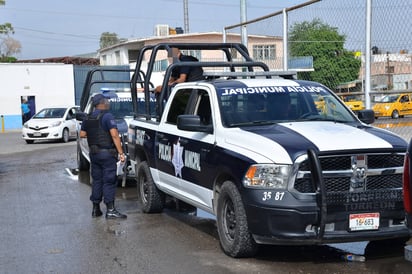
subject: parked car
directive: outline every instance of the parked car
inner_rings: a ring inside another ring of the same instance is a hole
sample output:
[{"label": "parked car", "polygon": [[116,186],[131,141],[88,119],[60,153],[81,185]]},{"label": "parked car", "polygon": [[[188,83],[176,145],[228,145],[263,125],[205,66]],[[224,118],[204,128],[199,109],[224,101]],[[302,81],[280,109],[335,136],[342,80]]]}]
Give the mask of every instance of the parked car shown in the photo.
[{"label": "parked car", "polygon": [[356,113],[360,111],[365,109],[365,106],[362,100],[356,96],[354,95],[342,95],[341,98],[344,102],[352,111]]},{"label": "parked car", "polygon": [[375,113],[375,118],[382,117],[391,117],[394,119],[402,118],[406,115],[412,115],[412,102],[411,95],[405,93],[403,94],[390,94],[385,96],[378,102],[373,106],[373,110]]},{"label": "parked car", "polygon": [[22,132],[22,136],[26,143],[31,144],[35,141],[40,140],[60,140],[63,142],[67,142],[71,139],[76,139],[77,135],[77,123],[75,117],[77,111],[78,113],[79,108],[75,106],[70,107],[57,107],[45,108],[37,113],[23,125]]}]

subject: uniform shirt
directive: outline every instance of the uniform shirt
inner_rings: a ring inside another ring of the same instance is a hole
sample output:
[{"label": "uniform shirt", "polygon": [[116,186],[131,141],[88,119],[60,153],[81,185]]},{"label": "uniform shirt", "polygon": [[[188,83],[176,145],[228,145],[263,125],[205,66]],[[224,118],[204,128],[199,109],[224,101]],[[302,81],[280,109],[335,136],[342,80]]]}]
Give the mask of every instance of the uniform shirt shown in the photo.
[{"label": "uniform shirt", "polygon": [[[171,77],[175,78],[179,78],[181,73],[182,74],[186,74],[187,76],[186,82],[187,81],[192,81],[201,80],[203,77],[203,69],[200,67],[198,67],[178,66],[173,69]],[[179,61],[184,62],[198,62],[198,59],[194,57],[189,55],[185,55],[181,54],[179,58]]]}]

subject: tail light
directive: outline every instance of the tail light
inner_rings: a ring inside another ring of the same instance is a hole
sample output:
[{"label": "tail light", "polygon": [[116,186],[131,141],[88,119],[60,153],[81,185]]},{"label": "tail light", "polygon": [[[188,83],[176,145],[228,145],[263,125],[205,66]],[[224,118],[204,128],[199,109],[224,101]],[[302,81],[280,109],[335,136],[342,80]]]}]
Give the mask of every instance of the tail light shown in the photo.
[{"label": "tail light", "polygon": [[406,153],[404,160],[403,184],[403,193],[404,207],[407,213],[412,214],[412,198],[410,176],[410,157],[409,153]]}]

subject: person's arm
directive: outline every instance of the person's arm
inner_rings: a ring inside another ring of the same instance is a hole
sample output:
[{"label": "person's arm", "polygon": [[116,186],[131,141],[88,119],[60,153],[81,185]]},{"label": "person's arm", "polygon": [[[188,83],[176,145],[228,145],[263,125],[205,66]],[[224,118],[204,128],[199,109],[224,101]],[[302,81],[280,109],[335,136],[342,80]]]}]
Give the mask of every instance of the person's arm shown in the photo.
[{"label": "person's arm", "polygon": [[124,162],[125,161],[125,157],[122,146],[121,147],[121,142],[117,128],[111,128],[110,130],[110,134],[112,138],[112,139],[117,151],[118,151],[120,157],[120,161]]},{"label": "person's arm", "polygon": [[179,78],[172,80],[174,81],[169,82],[169,85],[178,84],[176,83],[181,83],[185,82],[187,78],[187,74],[185,73],[181,73],[179,76]]},{"label": "person's arm", "polygon": [[79,134],[79,137],[82,138],[86,138],[87,136],[87,132],[83,130],[81,130]]}]

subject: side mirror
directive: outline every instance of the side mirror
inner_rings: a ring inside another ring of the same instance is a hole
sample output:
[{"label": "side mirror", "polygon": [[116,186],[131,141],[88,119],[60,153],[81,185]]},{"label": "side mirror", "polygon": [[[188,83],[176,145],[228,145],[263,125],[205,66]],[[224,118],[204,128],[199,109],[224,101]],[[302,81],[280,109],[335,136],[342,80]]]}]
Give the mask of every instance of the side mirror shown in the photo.
[{"label": "side mirror", "polygon": [[204,125],[201,121],[200,116],[196,115],[179,115],[177,118],[177,125],[178,129],[188,131],[202,132],[209,133],[213,133],[213,126],[211,125]]},{"label": "side mirror", "polygon": [[86,120],[87,116],[87,114],[83,112],[77,112],[75,116],[76,120],[81,121],[82,121]]},{"label": "side mirror", "polygon": [[363,122],[367,124],[372,124],[375,120],[375,118],[374,111],[370,109],[366,109],[358,112],[358,118]]}]

